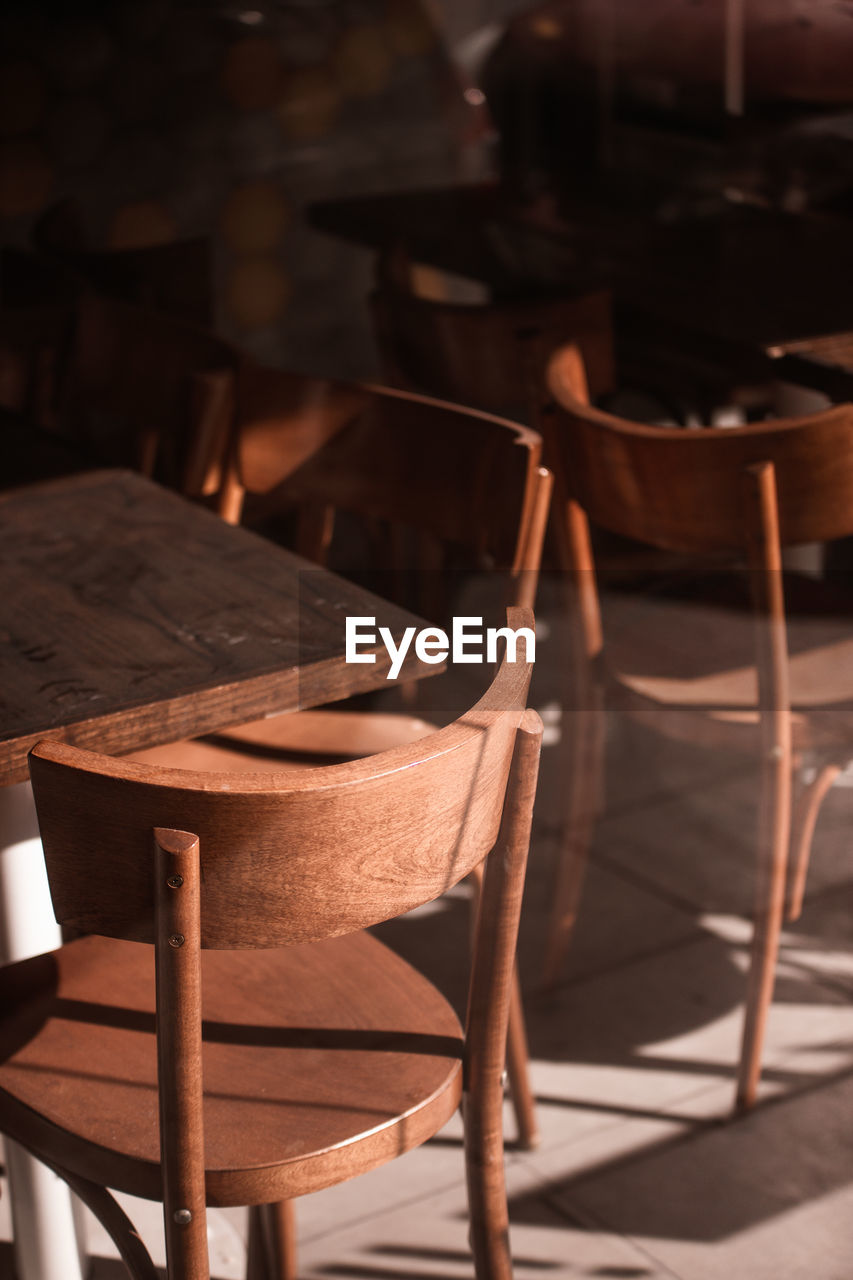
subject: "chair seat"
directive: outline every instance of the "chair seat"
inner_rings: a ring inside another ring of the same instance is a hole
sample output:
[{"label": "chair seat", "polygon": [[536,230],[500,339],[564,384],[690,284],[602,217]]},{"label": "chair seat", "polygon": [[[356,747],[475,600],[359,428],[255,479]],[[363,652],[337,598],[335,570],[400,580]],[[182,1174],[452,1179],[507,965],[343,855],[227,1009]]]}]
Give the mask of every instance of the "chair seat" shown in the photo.
[{"label": "chair seat", "polygon": [[[754,621],[748,600],[735,575],[727,575],[678,594],[611,596],[605,604],[606,658],[607,682],[615,697],[610,704],[647,716],[664,709],[669,734],[717,743],[734,729],[758,731]],[[789,672],[794,743],[797,748],[833,749],[848,744],[853,756],[853,606],[822,583],[787,574],[786,598],[797,605],[788,614]],[[708,722],[704,731],[698,725],[700,714]]]},{"label": "chair seat", "polygon": [[[204,1027],[205,1157],[209,1205],[268,1203],[305,1193],[363,1172],[421,1143],[445,1123],[459,1103],[462,1085],[462,1032],[453,1010],[431,983],[367,932],[276,951],[203,952]],[[0,970],[0,1109],[4,1131],[33,1148],[60,1152],[66,1168],[113,1188],[152,1199],[161,1198],[152,946],[87,936],[45,955]]]},{"label": "chair seat", "polygon": [[416,717],[402,714],[333,710],[314,710],[276,716],[251,722],[205,738],[184,741],[133,753],[132,758],[145,763],[200,770],[246,772],[276,771],[285,766],[328,764],[340,760],[362,758],[417,740],[435,731],[436,726]]}]

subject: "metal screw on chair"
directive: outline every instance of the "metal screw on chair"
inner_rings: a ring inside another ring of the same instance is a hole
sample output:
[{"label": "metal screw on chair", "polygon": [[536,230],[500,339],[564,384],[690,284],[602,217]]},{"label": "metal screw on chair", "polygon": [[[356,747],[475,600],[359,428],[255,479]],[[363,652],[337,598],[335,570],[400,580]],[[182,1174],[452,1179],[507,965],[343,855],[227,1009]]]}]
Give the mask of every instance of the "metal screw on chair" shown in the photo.
[{"label": "metal screw on chair", "polygon": [[183,934],[174,934],[169,937],[169,943],[172,947],[177,948],[181,947],[184,943],[185,939]]},{"label": "metal screw on chair", "polygon": [[168,887],[176,889],[182,886],[183,882],[183,876],[176,874],[168,876],[166,882]]},{"label": "metal screw on chair", "polygon": [[179,1225],[188,1225],[192,1220],[192,1212],[186,1208],[176,1209],[173,1215],[174,1222]]}]

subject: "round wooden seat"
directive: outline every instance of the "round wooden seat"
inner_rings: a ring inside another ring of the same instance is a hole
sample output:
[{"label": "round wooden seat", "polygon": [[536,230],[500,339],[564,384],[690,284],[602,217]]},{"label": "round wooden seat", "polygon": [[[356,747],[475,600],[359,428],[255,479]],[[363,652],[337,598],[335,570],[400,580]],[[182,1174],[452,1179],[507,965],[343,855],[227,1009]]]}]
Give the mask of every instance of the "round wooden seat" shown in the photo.
[{"label": "round wooden seat", "polygon": [[[368,933],[268,951],[203,951],[205,1179],[209,1205],[265,1203],[296,1196],[360,1173],[425,1141],[454,1113],[462,1092],[462,1030],[452,1009],[433,985]],[[62,1150],[64,1165],[114,1188],[151,1199],[162,1198],[154,1007],[154,949],[143,944],[88,937],[2,970],[2,1008],[7,1011],[0,1022],[0,1084],[9,1133]]]}]

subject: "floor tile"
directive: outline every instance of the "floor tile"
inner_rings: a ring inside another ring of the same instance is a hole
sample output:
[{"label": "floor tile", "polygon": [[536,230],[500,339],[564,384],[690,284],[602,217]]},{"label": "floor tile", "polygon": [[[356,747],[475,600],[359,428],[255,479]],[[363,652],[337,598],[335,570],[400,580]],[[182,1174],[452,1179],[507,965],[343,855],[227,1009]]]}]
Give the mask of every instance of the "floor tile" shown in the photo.
[{"label": "floor tile", "polygon": [[752,1280],[841,1280],[849,1275],[853,1232],[853,1120],[853,1081],[848,1077],[760,1108],[738,1122],[676,1134],[608,1168],[574,1178],[549,1191],[566,1213],[586,1211],[596,1228],[625,1236],[677,1275],[703,1280],[747,1276]]}]

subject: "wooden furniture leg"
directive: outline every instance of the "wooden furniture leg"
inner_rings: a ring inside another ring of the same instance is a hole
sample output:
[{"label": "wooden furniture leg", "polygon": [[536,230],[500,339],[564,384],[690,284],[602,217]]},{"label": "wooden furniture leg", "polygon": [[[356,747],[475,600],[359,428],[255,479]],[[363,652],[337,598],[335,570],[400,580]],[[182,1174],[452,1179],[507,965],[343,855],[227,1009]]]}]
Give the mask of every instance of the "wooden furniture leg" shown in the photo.
[{"label": "wooden furniture leg", "polygon": [[[507,1023],[493,1023],[486,1036],[468,1037],[466,1064],[466,1090],[464,1101],[466,1171],[470,1218],[470,1238],[477,1280],[513,1280],[503,1154],[501,1069],[505,1058]],[[468,1023],[470,1027],[482,1002],[489,1002],[498,989],[509,995],[514,979],[514,936],[521,907],[521,894],[515,895],[500,919],[492,907],[501,892],[501,882],[520,858],[526,858],[541,739],[541,722],[528,711],[517,734],[512,771],[508,787],[504,827],[485,869],[478,922],[478,943],[469,999]],[[486,954],[498,963],[477,963]]]},{"label": "wooden furniture leg", "polygon": [[821,805],[841,770],[841,765],[832,763],[823,765],[812,782],[800,792],[792,817],[791,845],[792,865],[788,893],[786,919],[791,922],[798,920],[801,914],[812,843],[817,818]]},{"label": "wooden furniture leg", "polygon": [[[506,1046],[506,1069],[511,1101],[516,1121],[518,1147],[526,1150],[534,1149],[539,1143],[539,1129],[535,1111],[535,1101],[529,1078],[529,1056],[523,1006],[517,964],[513,970],[513,978],[510,998]],[[483,869],[480,865],[469,876],[472,889],[471,910],[471,925],[472,947],[475,939],[483,885]]]},{"label": "wooden furniture leg", "polygon": [[790,771],[787,758],[765,761],[762,789],[757,880],[756,911],[741,1054],[737,1084],[736,1107],[741,1110],[751,1107],[755,1101],[761,1069],[761,1058],[767,1018],[772,997],[784,904],[789,831]]},{"label": "wooden furniture leg", "polygon": [[600,806],[602,783],[604,743],[603,716],[599,710],[569,712],[567,720],[570,730],[564,737],[568,757],[567,764],[568,779],[562,839],[558,859],[543,971],[543,985],[548,989],[556,984],[566,956],[579,908],[594,826]]},{"label": "wooden furniture leg", "polygon": [[749,509],[752,519],[748,527],[751,580],[756,616],[756,645],[762,757],[756,886],[756,911],[750,971],[748,981],[742,1047],[737,1079],[736,1110],[751,1107],[756,1099],[767,1018],[772,997],[785,897],[788,847],[790,835],[792,756],[789,680],[774,465],[763,463],[746,468],[745,493],[754,500]]},{"label": "wooden furniture leg", "polygon": [[523,1007],[517,965],[513,972],[513,983],[510,998],[507,1038],[506,1065],[510,1093],[516,1120],[518,1145],[525,1150],[535,1149],[539,1145],[540,1136],[535,1107],[535,1100],[530,1081],[529,1055]]},{"label": "wooden furniture leg", "polygon": [[292,1201],[283,1201],[273,1204],[250,1207],[249,1220],[246,1280],[295,1280],[297,1271],[295,1222]]}]

